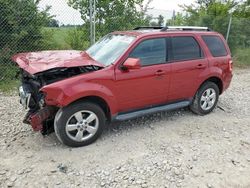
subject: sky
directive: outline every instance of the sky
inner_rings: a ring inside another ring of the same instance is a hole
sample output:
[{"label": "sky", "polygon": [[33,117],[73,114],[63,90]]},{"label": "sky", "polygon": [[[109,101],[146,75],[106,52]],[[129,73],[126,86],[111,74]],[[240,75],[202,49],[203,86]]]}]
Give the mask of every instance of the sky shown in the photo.
[{"label": "sky", "polygon": [[[78,24],[82,24],[84,22],[81,20],[80,13],[76,10],[75,10],[67,5],[67,0],[41,0],[39,6],[42,10],[43,9],[47,6],[45,5],[50,5],[51,7],[50,14],[55,15],[55,19],[57,19],[60,23],[61,24],[70,24],[74,25]],[[150,5],[151,8],[158,9],[171,11],[175,10],[180,12],[180,8],[178,5],[186,4],[188,5],[194,2],[194,0],[153,0],[153,1]]]}]

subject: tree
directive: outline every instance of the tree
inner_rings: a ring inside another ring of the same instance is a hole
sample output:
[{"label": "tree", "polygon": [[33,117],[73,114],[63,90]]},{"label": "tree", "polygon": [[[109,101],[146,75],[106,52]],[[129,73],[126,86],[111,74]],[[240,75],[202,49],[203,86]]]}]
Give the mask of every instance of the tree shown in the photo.
[{"label": "tree", "polygon": [[164,22],[164,17],[161,15],[159,15],[157,19],[158,19],[158,26],[163,26]]},{"label": "tree", "polygon": [[1,56],[0,61],[3,61],[4,57],[8,60],[10,55],[16,52],[35,50],[41,49],[44,43],[44,40],[42,31],[42,27],[47,25],[51,17],[50,17],[48,13],[49,7],[42,11],[38,11],[38,6],[39,0],[33,1],[35,0],[0,0],[0,34],[0,54]]},{"label": "tree", "polygon": [[233,17],[229,40],[229,44],[232,51],[239,47],[245,47],[249,46],[250,26],[249,16],[250,8],[249,9],[250,0],[248,0],[243,3],[239,3],[239,1],[233,0],[218,1],[214,0],[197,0],[196,4],[186,5],[181,6],[186,14],[183,18],[185,25],[207,26],[208,27],[223,34],[225,37],[227,32],[229,21],[231,15],[230,14],[231,10],[234,10],[232,17]]},{"label": "tree", "polygon": [[40,11],[38,7],[39,0],[0,0],[0,68],[1,66],[0,75],[0,81],[6,85],[10,83],[16,79],[16,67],[12,66],[11,59],[10,57],[17,52],[34,51],[38,50],[47,49],[51,47],[52,43],[50,39],[51,37],[51,32],[43,30],[43,26],[47,26],[48,23],[51,18],[48,13],[49,7],[44,10]]},{"label": "tree", "polygon": [[55,19],[51,19],[48,24],[48,27],[59,27],[59,21]]},{"label": "tree", "polygon": [[182,13],[178,12],[176,13],[178,14],[174,14],[176,15],[172,17],[172,19],[167,20],[166,26],[172,26],[170,25],[175,26],[179,26],[187,24],[185,22],[185,17]]},{"label": "tree", "polygon": [[[137,26],[144,25],[149,25],[149,21],[146,18],[145,14],[149,7],[149,3],[153,0],[148,0],[144,7],[143,5],[145,0],[118,0],[120,1],[114,0],[96,0],[96,32],[97,38],[112,31],[117,30],[126,30],[131,29]],[[89,0],[68,0],[69,7],[70,6],[77,10],[81,13],[81,17],[85,22],[84,26],[89,28],[90,19],[89,17],[90,13],[89,4]],[[140,8],[138,11],[138,7]]]},{"label": "tree", "polygon": [[241,18],[250,18],[250,0],[247,0],[245,1],[241,4],[238,5],[234,13],[235,16]]}]

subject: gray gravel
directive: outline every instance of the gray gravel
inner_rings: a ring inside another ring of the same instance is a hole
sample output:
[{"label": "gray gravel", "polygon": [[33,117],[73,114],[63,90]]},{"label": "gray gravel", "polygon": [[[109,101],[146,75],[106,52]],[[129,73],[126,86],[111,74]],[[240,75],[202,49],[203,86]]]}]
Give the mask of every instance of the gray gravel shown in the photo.
[{"label": "gray gravel", "polygon": [[195,115],[186,109],[170,112],[160,113],[126,122],[112,124],[97,142],[89,146],[80,148],[69,148],[59,143],[54,134],[44,137],[39,133],[33,132],[29,126],[21,123],[24,113],[18,102],[18,97],[0,95],[0,187],[92,187],[170,187],[202,187],[206,188],[221,187],[240,187],[245,188],[250,187],[250,91],[250,69],[236,70],[231,88],[221,96],[218,108],[212,113],[203,117]]}]

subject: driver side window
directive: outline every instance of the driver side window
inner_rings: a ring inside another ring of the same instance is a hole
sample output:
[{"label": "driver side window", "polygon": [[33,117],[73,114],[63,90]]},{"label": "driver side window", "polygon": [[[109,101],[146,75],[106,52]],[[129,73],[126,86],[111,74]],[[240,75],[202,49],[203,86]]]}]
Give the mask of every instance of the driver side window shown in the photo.
[{"label": "driver side window", "polygon": [[165,63],[166,61],[166,39],[164,38],[155,38],[157,39],[152,39],[146,40],[137,45],[134,50],[131,52],[129,57],[135,58],[139,58],[141,61],[141,65],[144,66],[149,66],[151,65]]}]

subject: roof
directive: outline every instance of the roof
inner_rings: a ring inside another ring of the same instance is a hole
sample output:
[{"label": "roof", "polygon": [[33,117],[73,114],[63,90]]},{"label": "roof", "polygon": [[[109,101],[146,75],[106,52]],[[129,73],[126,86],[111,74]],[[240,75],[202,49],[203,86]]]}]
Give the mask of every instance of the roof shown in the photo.
[{"label": "roof", "polygon": [[133,30],[125,31],[116,31],[112,33],[115,34],[121,34],[135,36],[145,36],[160,35],[168,33],[169,34],[174,34],[178,33],[183,34],[194,34],[194,33],[203,35],[210,34],[218,34],[206,27],[187,26],[170,26],[168,27],[138,27]]},{"label": "roof", "polygon": [[111,33],[114,34],[121,34],[134,36],[138,37],[136,36],[147,36],[167,34],[174,34],[178,33],[183,34],[194,34],[194,33],[202,35],[213,34],[217,34],[216,32],[210,31],[212,32],[200,31],[181,31],[177,30],[171,31],[163,31],[157,30],[159,31],[153,30],[140,30],[136,31],[132,30],[134,31],[116,31]]}]

